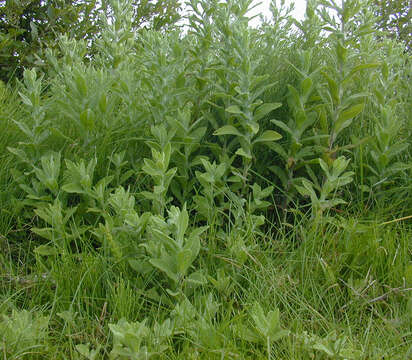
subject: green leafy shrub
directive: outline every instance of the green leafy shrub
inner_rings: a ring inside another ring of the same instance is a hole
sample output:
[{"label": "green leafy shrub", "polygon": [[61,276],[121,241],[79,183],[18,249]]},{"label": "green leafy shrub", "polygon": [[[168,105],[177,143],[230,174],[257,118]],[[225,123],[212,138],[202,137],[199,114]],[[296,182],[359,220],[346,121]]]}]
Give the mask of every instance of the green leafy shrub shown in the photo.
[{"label": "green leafy shrub", "polygon": [[[15,88],[0,89],[0,116],[4,153],[0,159],[1,198],[0,225],[0,268],[8,274],[0,282],[5,299],[12,299],[22,306],[43,305],[50,311],[52,334],[66,357],[129,359],[151,358],[289,358],[322,357],[337,358],[374,358],[383,348],[388,359],[399,348],[404,354],[411,323],[407,314],[410,248],[408,244],[410,209],[410,66],[401,46],[391,39],[379,40],[374,30],[375,18],[367,0],[308,1],[305,20],[293,20],[290,8],[271,2],[272,17],[256,28],[249,27],[252,0],[190,0],[184,28],[134,31],[133,4],[129,1],[109,1],[110,12],[101,18],[101,31],[93,44],[64,35],[43,52],[46,67],[26,69]],[[21,316],[28,328],[36,321],[21,312],[3,321],[10,325]],[[39,325],[29,345],[34,347],[47,332]],[[381,343],[378,350],[372,350],[377,338]],[[350,328],[340,332],[336,324]]]}]

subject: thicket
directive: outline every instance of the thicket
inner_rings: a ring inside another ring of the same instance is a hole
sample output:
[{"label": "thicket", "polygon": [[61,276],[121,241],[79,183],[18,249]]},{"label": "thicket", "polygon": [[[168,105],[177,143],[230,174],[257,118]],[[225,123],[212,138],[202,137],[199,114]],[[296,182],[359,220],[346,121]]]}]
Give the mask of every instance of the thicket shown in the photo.
[{"label": "thicket", "polygon": [[[107,0],[97,1],[93,0],[0,0],[0,80],[7,82],[16,77],[21,78],[24,69],[35,66],[40,67],[45,65],[42,60],[44,56],[44,51],[55,47],[60,36],[65,34],[72,38],[85,40],[89,46],[100,36],[101,20],[103,13],[108,17],[111,13],[111,6]],[[135,30],[145,27],[157,30],[166,28],[176,23],[180,18],[180,0],[138,0],[131,2],[132,24]]]},{"label": "thicket", "polygon": [[[190,0],[187,26],[182,29],[134,31],[132,3],[113,0],[91,54],[88,42],[61,35],[56,47],[44,50],[41,67],[26,69],[17,88],[1,88],[1,243],[0,268],[5,275],[1,283],[0,349],[6,358],[103,358],[120,359],[175,358],[308,358],[357,359],[404,358],[411,332],[411,266],[410,230],[406,225],[411,211],[411,63],[402,43],[376,37],[374,8],[366,1],[346,0],[339,6],[333,0],[308,2],[305,20],[299,22],[290,17],[290,9],[272,3],[272,18],[256,29],[248,26],[251,0]],[[380,223],[395,219],[393,228]],[[397,320],[395,331],[388,323]]]}]

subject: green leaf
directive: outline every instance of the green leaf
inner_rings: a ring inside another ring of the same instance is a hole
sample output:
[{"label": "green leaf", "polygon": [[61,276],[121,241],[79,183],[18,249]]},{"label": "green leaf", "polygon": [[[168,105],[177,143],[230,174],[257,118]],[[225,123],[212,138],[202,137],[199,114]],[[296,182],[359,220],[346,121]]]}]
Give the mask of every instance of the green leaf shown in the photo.
[{"label": "green leaf", "polygon": [[87,84],[85,78],[79,74],[80,75],[77,75],[75,79],[77,88],[80,94],[84,97],[87,95]]},{"label": "green leaf", "polygon": [[95,122],[95,117],[94,113],[91,109],[87,108],[87,109],[83,111],[80,115],[80,121],[83,126],[88,130],[92,130],[94,128]]},{"label": "green leaf", "polygon": [[87,359],[90,360],[95,360],[99,354],[101,347],[101,345],[97,345],[96,349],[94,350],[90,350],[90,343],[86,343],[88,344],[79,344],[75,347],[78,352]]},{"label": "green leaf", "polygon": [[192,262],[192,252],[189,248],[181,251],[180,250],[177,254],[176,259],[177,265],[177,269],[180,274],[185,275],[188,269]]},{"label": "green leaf", "polygon": [[355,117],[360,113],[361,113],[364,107],[364,103],[362,103],[354,105],[348,109],[341,112],[339,116],[338,121],[345,121],[349,119],[351,119]]},{"label": "green leaf", "polygon": [[245,341],[250,342],[256,343],[263,342],[264,340],[260,334],[253,330],[248,326],[238,323],[240,324],[233,325],[232,328],[233,332],[241,339]]},{"label": "green leaf", "polygon": [[[196,234],[191,235],[188,240],[184,247],[184,250],[190,250],[192,262],[196,258],[200,250],[200,243],[199,236],[195,233]],[[200,230],[201,232],[201,227]]]},{"label": "green leaf", "polygon": [[99,108],[101,112],[105,113],[107,110],[107,98],[105,94],[103,93],[100,98],[99,103]]},{"label": "green leaf", "polygon": [[11,147],[7,147],[7,150],[18,157],[21,160],[25,162],[29,162],[29,160],[24,150],[16,148]]},{"label": "green leaf", "polygon": [[33,228],[35,227],[31,228],[31,231],[40,236],[50,241],[56,241],[56,240],[53,229],[51,228]]},{"label": "green leaf", "polygon": [[251,131],[253,135],[257,134],[259,131],[259,124],[255,121],[250,121],[252,122],[248,122],[246,126],[247,126],[248,130],[250,130],[250,133]]},{"label": "green leaf", "polygon": [[306,77],[301,83],[301,87],[303,95],[305,96],[309,95],[310,91],[312,88],[313,81],[312,80],[310,77]]},{"label": "green leaf", "polygon": [[314,344],[312,347],[316,350],[322,351],[328,355],[329,356],[333,357],[335,355],[333,351],[323,344],[319,342],[319,343]]},{"label": "green leaf", "polygon": [[364,103],[354,105],[348,109],[341,112],[340,113],[338,118],[334,126],[334,131],[336,135],[345,128],[351,124],[353,118],[357,116],[357,115],[361,113],[364,107]]},{"label": "green leaf", "polygon": [[250,312],[251,317],[254,321],[256,329],[263,335],[266,337],[269,336],[269,325],[265,315],[261,306],[259,303],[255,303],[253,307]]},{"label": "green leaf", "polygon": [[278,120],[272,119],[271,122],[290,134],[293,135],[293,130],[289,128],[287,124],[284,122]]},{"label": "green leaf", "polygon": [[263,132],[264,133],[254,140],[254,143],[263,142],[269,142],[276,141],[282,138],[282,135],[277,132],[273,130],[267,130]]},{"label": "green leaf", "polygon": [[356,72],[361,71],[367,69],[376,68],[381,66],[383,64],[379,63],[366,63],[368,64],[364,64],[358,65],[353,68],[352,69],[348,77],[349,78],[355,74]]},{"label": "green leaf", "polygon": [[24,94],[20,92],[18,92],[24,104],[28,106],[33,107],[32,101]]},{"label": "green leaf", "polygon": [[333,102],[335,105],[339,104],[340,100],[339,93],[339,89],[338,85],[335,80],[330,77],[326,72],[321,72],[327,81],[328,82],[329,92],[333,100]]},{"label": "green leaf", "polygon": [[80,193],[78,194],[84,193],[84,191],[82,187],[78,184],[74,183],[69,183],[64,185],[60,188],[64,191],[68,193]]},{"label": "green leaf", "polygon": [[225,125],[214,132],[213,135],[217,136],[224,135],[230,135],[243,136],[239,131],[238,129],[231,125]]},{"label": "green leaf", "polygon": [[155,267],[162,271],[171,279],[175,282],[177,283],[178,279],[177,275],[174,271],[172,261],[173,260],[169,257],[165,259],[150,259],[150,263]]},{"label": "green leaf", "polygon": [[227,108],[226,107],[226,112],[228,112],[232,114],[241,114],[243,113],[240,108],[236,105],[232,105]]},{"label": "green leaf", "polygon": [[37,246],[34,250],[35,253],[42,256],[54,256],[58,255],[56,248],[48,245],[39,245],[41,246]]},{"label": "green leaf", "polygon": [[234,153],[236,154],[249,159],[252,159],[252,156],[251,155],[246,153],[242,148],[240,148]]},{"label": "green leaf", "polygon": [[318,160],[319,164],[325,173],[325,174],[329,175],[329,168],[325,161],[323,159],[319,158]]},{"label": "green leaf", "polygon": [[254,121],[258,121],[268,114],[270,112],[282,106],[282,103],[266,103],[259,106],[254,115]]},{"label": "green leaf", "polygon": [[207,279],[204,274],[200,271],[197,271],[193,273],[185,280],[189,283],[196,285],[203,285],[207,284]]}]

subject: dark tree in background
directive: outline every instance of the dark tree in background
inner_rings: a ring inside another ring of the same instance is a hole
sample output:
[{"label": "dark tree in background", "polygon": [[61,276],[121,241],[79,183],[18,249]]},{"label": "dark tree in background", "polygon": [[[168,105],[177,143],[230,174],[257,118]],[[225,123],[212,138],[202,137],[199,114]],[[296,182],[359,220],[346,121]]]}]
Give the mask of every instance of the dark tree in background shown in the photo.
[{"label": "dark tree in background", "polygon": [[404,42],[408,50],[411,51],[412,47],[412,0],[373,0],[377,10],[377,15],[379,19],[379,28],[389,33],[391,37],[396,38]]},{"label": "dark tree in background", "polygon": [[[38,60],[37,53],[46,47],[53,48],[56,44],[58,37],[63,34],[79,39],[92,40],[99,35],[99,21],[100,15],[110,13],[109,1],[105,0],[98,1],[94,0],[0,0],[0,79],[6,81],[14,77],[20,77],[24,67],[35,65]],[[180,0],[138,0],[133,2],[133,24],[136,29],[144,27],[159,29],[175,24],[179,18]]]}]

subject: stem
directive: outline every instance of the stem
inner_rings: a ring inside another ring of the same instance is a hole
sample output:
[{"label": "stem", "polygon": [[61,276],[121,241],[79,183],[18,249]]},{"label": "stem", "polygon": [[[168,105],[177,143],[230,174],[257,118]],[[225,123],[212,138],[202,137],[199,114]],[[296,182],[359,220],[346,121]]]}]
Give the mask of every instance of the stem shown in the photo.
[{"label": "stem", "polygon": [[286,221],[286,218],[287,210],[289,202],[288,195],[289,191],[291,188],[291,183],[293,178],[294,172],[294,166],[293,164],[288,173],[288,180],[286,185],[284,199],[282,204],[282,208],[284,212],[284,221]]},{"label": "stem", "polygon": [[243,193],[246,194],[247,179],[248,173],[251,167],[252,163],[250,159],[245,158],[244,163],[243,174],[242,178],[243,176],[242,182],[243,180]]}]

